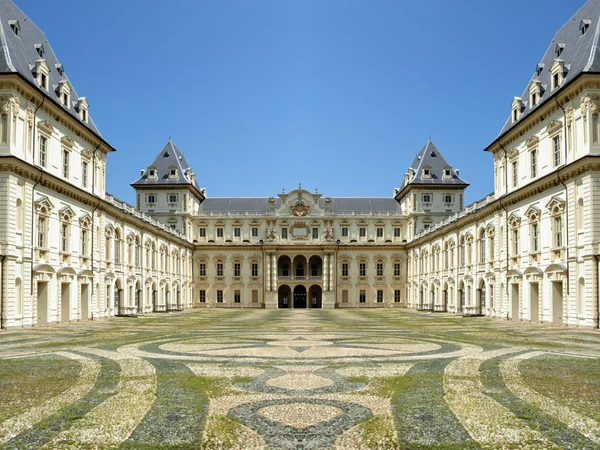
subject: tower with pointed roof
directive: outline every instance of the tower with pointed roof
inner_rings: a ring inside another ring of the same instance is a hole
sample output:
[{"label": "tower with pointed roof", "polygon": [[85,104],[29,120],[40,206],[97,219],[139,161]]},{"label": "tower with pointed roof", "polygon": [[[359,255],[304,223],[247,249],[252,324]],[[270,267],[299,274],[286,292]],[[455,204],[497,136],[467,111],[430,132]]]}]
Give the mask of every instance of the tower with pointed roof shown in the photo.
[{"label": "tower with pointed roof", "polygon": [[394,197],[400,204],[402,209],[409,218],[408,226],[409,234],[409,241],[415,235],[428,229],[450,215],[460,211],[463,207],[463,194],[468,183],[459,177],[459,171],[451,166],[430,139],[429,139],[416,156],[404,177],[404,181],[400,188],[395,189]]},{"label": "tower with pointed roof", "polygon": [[136,201],[138,210],[158,220],[172,229],[181,233],[187,237],[191,237],[191,221],[193,216],[198,210],[206,195],[206,190],[199,187],[196,177],[184,156],[170,138],[149,167],[140,171],[140,177],[130,185],[136,190]]}]

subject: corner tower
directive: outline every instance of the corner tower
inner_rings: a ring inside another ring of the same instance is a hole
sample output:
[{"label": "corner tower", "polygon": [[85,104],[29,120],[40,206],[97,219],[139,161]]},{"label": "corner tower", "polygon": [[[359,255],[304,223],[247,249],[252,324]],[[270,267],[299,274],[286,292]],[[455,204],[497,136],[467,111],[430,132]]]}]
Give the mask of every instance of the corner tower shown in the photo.
[{"label": "corner tower", "polygon": [[404,177],[402,187],[394,189],[394,198],[400,203],[402,211],[409,217],[408,228],[408,238],[409,242],[416,234],[429,228],[449,216],[463,209],[463,191],[469,184],[459,177],[459,172],[449,164],[430,139],[424,146],[419,152]]},{"label": "corner tower", "polygon": [[192,171],[184,156],[170,139],[157,156],[151,165],[141,170],[140,177],[130,185],[136,190],[136,203],[137,209],[165,224],[172,229],[184,234],[186,238],[191,239],[191,231],[192,217],[198,210],[200,205],[205,198],[206,190],[200,188]]}]

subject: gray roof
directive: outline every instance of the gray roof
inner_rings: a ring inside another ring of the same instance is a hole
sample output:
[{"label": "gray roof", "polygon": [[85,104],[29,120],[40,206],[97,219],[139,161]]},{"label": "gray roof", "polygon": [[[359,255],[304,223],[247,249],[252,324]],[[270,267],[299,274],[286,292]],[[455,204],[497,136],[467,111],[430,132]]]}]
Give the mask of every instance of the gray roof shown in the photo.
[{"label": "gray roof", "polygon": [[[76,119],[100,137],[99,132],[90,116],[88,114],[88,123],[81,121],[76,108],[77,101],[80,97],[76,93],[71,82],[70,102],[69,106],[62,106],[57,91],[60,82],[68,79],[58,59],[52,50],[43,32],[10,0],[0,0],[0,73],[17,73],[56,103],[66,110]],[[36,61],[44,58],[50,70],[49,77],[49,90],[45,91],[38,86],[34,73]],[[19,28],[18,35],[13,31],[15,26]],[[38,49],[43,49],[43,55],[38,54]]]},{"label": "gray roof", "polygon": [[[436,147],[431,140],[429,140],[417,154],[410,168],[413,170],[414,175],[410,181],[404,181],[399,191],[401,191],[410,185],[435,185],[468,186],[468,183],[459,177],[455,170],[447,162],[441,153]],[[451,168],[451,178],[443,178],[443,170],[447,168]],[[430,178],[423,178],[423,170],[427,166],[430,170]]]},{"label": "gray roof", "polygon": [[[243,215],[247,214],[254,215],[273,215],[269,208],[269,198],[207,198],[202,202],[200,213],[208,215],[212,214]],[[400,214],[401,211],[398,202],[392,198],[331,198],[330,215],[373,214]],[[275,199],[275,208],[279,209],[281,206],[281,199]],[[325,209],[325,200],[321,199],[319,205],[320,209]]]},{"label": "gray roof", "polygon": [[[196,181],[193,183],[185,177],[186,170],[190,168],[183,154],[175,145],[170,138],[167,143],[157,156],[154,161],[144,172],[141,177],[131,184],[134,187],[169,185],[191,185],[200,191],[200,188]],[[157,171],[155,179],[148,179],[149,167],[153,167]],[[177,178],[169,178],[170,171],[170,167],[175,167],[177,170]]]},{"label": "gray roof", "polygon": [[[520,119],[513,123],[511,113],[498,137],[500,137],[518,123],[531,112],[550,99],[570,82],[583,73],[600,73],[600,51],[598,47],[600,35],[600,0],[588,0],[556,33],[543,58],[535,67],[532,76],[521,97],[524,107],[521,113]],[[556,58],[564,61],[565,72],[563,76],[563,82],[558,89],[552,90],[551,77],[551,68]],[[540,83],[542,90],[541,96],[537,105],[532,108],[529,97],[529,87],[532,81],[537,79]],[[557,55],[557,48],[562,48],[561,55]],[[582,34],[582,26],[587,26],[586,32]]]}]

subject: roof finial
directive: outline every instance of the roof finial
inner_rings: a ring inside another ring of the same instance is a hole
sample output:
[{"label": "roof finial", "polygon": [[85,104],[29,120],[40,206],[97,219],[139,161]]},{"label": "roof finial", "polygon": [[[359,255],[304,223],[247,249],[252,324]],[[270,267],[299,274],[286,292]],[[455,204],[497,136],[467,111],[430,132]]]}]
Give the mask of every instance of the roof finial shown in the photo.
[{"label": "roof finial", "polygon": [[300,182],[298,185],[298,189],[302,189],[302,186]]},{"label": "roof finial", "polygon": [[282,189],[282,194],[285,194],[285,188]]},{"label": "roof finial", "polygon": [[315,188],[315,194],[318,194],[318,188]]}]

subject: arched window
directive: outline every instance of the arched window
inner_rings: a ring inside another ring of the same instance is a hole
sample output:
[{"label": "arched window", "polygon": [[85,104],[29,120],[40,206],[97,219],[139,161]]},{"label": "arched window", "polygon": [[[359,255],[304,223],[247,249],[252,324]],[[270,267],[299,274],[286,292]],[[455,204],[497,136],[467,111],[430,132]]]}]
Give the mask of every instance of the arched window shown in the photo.
[{"label": "arched window", "polygon": [[479,240],[480,260],[480,264],[485,264],[486,260],[486,252],[487,240],[486,231],[487,230],[483,229],[480,232]]},{"label": "arched window", "polygon": [[580,316],[584,314],[585,312],[585,280],[582,276],[581,278],[579,278],[578,288],[577,303],[577,312]]},{"label": "arched window", "polygon": [[16,200],[16,224],[17,232],[22,233],[23,229],[24,221],[24,212],[23,203],[21,199],[20,198]]},{"label": "arched window", "polygon": [[20,278],[16,278],[15,281],[15,314],[20,316],[23,312],[23,301],[22,282]]},{"label": "arched window", "polygon": [[576,213],[577,229],[579,231],[583,231],[584,227],[584,202],[583,198],[578,199],[577,208],[577,215]]}]

